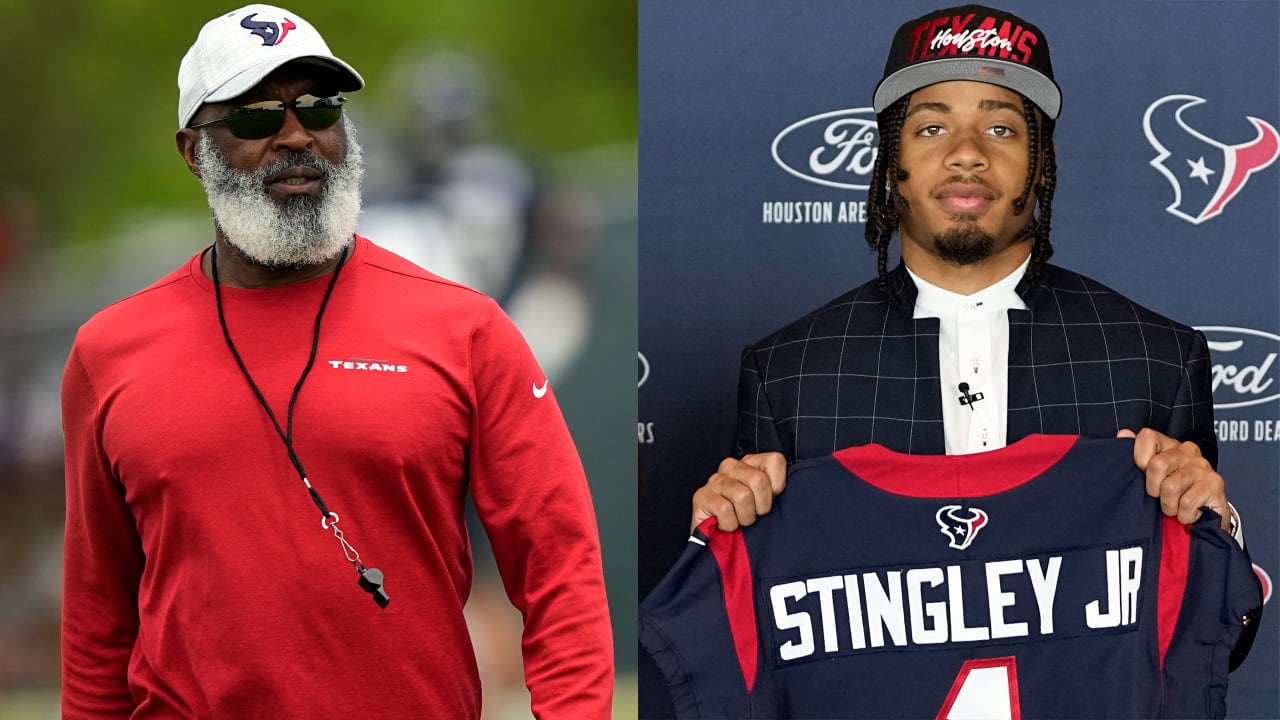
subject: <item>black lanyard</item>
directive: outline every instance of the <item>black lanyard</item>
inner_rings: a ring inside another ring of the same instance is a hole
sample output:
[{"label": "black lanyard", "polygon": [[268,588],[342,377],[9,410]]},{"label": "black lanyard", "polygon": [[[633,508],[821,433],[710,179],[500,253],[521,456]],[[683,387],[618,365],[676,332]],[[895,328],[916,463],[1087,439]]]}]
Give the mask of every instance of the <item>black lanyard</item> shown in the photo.
[{"label": "black lanyard", "polygon": [[210,248],[212,275],[219,321],[227,346],[254,394],[267,414],[284,445],[290,460],[322,515],[322,528],[332,531],[341,544],[344,554],[360,575],[359,585],[372,595],[380,607],[385,608],[389,602],[389,597],[383,588],[384,576],[378,568],[368,568],[361,562],[359,554],[346,540],[343,533],[337,526],[339,516],[328,509],[319,493],[312,485],[292,443],[294,410],[300,391],[312,368],[317,354],[322,319],[342,268],[347,260],[347,252],[343,252],[333,272],[315,319],[311,348],[307,362],[293,389],[287,408],[286,426],[282,428],[264,395],[252,378],[230,335],[223,310],[215,245]]}]

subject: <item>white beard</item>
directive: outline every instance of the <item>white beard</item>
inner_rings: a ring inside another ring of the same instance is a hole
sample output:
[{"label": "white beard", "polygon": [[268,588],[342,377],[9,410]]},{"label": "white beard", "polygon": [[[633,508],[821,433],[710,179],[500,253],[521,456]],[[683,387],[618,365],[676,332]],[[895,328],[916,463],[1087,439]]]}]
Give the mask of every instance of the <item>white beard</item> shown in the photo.
[{"label": "white beard", "polygon": [[[347,153],[341,164],[335,165],[304,151],[283,156],[268,167],[245,173],[232,168],[205,131],[201,131],[195,155],[200,163],[201,178],[215,221],[228,242],[251,262],[271,268],[320,265],[336,257],[352,240],[361,208],[361,184],[364,172],[362,148],[356,140],[353,126],[344,115],[343,128],[346,135]],[[305,164],[322,172],[324,186],[319,197],[297,196],[279,205],[268,196],[265,179],[296,164]]]}]

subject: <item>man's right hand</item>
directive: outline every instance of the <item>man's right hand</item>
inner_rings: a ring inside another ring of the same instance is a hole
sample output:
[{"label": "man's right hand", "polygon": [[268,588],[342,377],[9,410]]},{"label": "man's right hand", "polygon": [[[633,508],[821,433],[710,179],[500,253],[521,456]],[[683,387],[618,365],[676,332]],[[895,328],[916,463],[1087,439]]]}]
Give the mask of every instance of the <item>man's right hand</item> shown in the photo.
[{"label": "man's right hand", "polygon": [[719,466],[718,471],[709,478],[706,484],[695,492],[692,502],[693,513],[691,531],[707,518],[714,516],[721,531],[732,531],[742,526],[752,525],[757,517],[770,511],[774,497],[784,490],[786,483],[786,460],[778,451],[745,455],[742,459],[726,458]]}]

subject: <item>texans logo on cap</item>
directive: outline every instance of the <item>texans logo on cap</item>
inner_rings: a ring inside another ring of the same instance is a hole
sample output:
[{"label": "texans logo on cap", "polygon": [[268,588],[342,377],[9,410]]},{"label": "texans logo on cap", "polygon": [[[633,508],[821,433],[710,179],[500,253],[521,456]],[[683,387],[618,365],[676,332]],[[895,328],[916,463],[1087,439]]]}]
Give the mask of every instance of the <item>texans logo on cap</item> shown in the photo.
[{"label": "texans logo on cap", "polygon": [[334,91],[352,91],[364,88],[364,81],[351,65],[335,56],[317,30],[297,13],[267,4],[252,4],[211,19],[202,28],[179,66],[178,79],[179,96],[178,109],[179,128],[187,126],[203,104],[229,101],[250,90],[278,68],[288,63],[303,60],[313,66],[327,67],[333,69]]},{"label": "texans logo on cap", "polygon": [[989,16],[981,17],[971,12],[966,14],[936,17],[916,25],[912,30],[912,46],[906,58],[907,63],[950,57],[969,56],[1002,58],[1025,64],[1029,63],[1032,57],[1032,50],[1039,41],[1038,33],[1006,19],[996,28],[997,18]]},{"label": "texans logo on cap", "polygon": [[873,107],[878,114],[900,98],[920,88],[936,83],[957,80],[970,80],[1003,86],[1021,94],[1051,118],[1057,119],[1061,105],[1061,93],[1054,80],[1047,40],[1038,27],[1010,13],[977,4],[936,11],[905,23],[895,34],[886,63],[884,77],[874,92]]},{"label": "texans logo on cap", "polygon": [[274,22],[253,20],[258,16],[256,12],[241,20],[240,25],[254,34],[262,38],[264,46],[272,46],[280,44],[285,38],[289,31],[296,28],[296,24],[287,18],[282,18],[283,22],[279,24]]}]

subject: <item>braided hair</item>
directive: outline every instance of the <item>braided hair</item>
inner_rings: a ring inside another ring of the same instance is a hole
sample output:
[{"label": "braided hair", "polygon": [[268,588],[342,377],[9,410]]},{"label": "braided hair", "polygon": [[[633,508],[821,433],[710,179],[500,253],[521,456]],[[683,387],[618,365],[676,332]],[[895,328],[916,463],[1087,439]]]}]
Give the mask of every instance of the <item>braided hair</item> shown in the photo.
[{"label": "braided hair", "polygon": [[[908,176],[899,163],[901,131],[911,97],[909,93],[890,105],[877,115],[880,140],[868,201],[868,219],[865,231],[866,241],[877,253],[877,284],[883,295],[896,303],[896,297],[889,287],[888,250],[891,238],[899,229],[902,216],[909,208],[906,200],[893,189]],[[1051,223],[1053,194],[1056,188],[1056,157],[1053,145],[1054,120],[1037,114],[1035,106],[1026,98],[1022,98],[1023,114],[1028,126],[1029,162],[1027,178],[1021,195],[1011,202],[1016,215],[1026,211],[1031,192],[1035,192],[1039,213],[1024,230],[1024,237],[1030,237],[1033,242],[1027,274],[1032,281],[1039,279],[1053,251],[1049,236]],[[1040,167],[1040,182],[1036,182],[1036,168]]]}]

